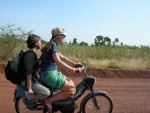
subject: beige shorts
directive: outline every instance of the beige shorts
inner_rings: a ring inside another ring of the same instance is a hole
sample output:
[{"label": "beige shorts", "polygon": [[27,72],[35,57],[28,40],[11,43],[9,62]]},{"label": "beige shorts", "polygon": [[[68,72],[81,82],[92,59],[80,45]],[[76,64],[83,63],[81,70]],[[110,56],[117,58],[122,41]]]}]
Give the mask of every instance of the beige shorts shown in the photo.
[{"label": "beige shorts", "polygon": [[76,93],[76,88],[74,82],[68,78],[67,79],[65,83],[61,88],[60,91],[62,92],[60,92],[64,98],[65,99],[69,98],[70,97]]}]

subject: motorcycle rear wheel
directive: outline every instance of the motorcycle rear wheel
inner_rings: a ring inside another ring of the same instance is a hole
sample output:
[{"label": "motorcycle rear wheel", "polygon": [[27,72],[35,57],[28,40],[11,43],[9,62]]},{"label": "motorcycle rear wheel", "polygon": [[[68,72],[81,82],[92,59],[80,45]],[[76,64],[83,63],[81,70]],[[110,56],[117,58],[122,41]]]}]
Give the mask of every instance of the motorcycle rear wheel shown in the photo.
[{"label": "motorcycle rear wheel", "polygon": [[44,110],[44,106],[40,106],[42,107],[39,109],[37,109],[36,105],[36,103],[34,107],[28,108],[24,102],[24,100],[27,98],[23,97],[18,97],[17,99],[16,97],[15,103],[15,107],[16,113],[44,113],[45,111]]}]

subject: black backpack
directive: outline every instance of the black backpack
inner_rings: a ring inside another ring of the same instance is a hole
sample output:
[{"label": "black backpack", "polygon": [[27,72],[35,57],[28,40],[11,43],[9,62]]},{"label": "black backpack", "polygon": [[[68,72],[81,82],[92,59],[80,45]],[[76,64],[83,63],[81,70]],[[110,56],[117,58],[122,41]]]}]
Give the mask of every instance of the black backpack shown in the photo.
[{"label": "black backpack", "polygon": [[33,52],[31,51],[27,51],[25,52],[21,50],[21,52],[19,54],[12,58],[12,60],[9,60],[5,69],[5,75],[6,79],[13,83],[14,84],[18,85],[19,83],[20,85],[21,79],[23,76],[23,71],[24,63],[24,59],[25,55],[29,52]]}]

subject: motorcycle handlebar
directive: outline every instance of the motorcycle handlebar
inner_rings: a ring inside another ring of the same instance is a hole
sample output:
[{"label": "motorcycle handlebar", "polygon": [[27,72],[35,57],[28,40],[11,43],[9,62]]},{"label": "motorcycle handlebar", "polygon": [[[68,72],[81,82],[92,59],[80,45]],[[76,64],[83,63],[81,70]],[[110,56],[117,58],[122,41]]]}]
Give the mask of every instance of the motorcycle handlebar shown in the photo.
[{"label": "motorcycle handlebar", "polygon": [[[83,72],[84,76],[87,76],[86,69],[87,69],[87,65],[82,64],[78,64],[74,67],[79,68],[81,68],[82,72]],[[77,71],[77,73],[78,73],[78,72]]]},{"label": "motorcycle handlebar", "polygon": [[79,68],[81,68],[84,75],[86,76],[87,75],[86,71],[87,67],[86,65],[81,64]]}]

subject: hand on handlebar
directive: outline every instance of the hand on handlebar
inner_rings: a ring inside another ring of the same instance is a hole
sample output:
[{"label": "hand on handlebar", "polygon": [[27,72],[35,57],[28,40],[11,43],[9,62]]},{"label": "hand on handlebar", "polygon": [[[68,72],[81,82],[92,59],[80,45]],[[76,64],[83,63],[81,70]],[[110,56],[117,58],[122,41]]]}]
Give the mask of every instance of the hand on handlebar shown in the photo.
[{"label": "hand on handlebar", "polygon": [[83,68],[82,68],[78,67],[80,68],[75,68],[75,72],[77,73],[81,73],[83,70]]},{"label": "hand on handlebar", "polygon": [[83,65],[79,62],[78,62],[73,66],[76,68],[81,68],[82,66]]},{"label": "hand on handlebar", "polygon": [[75,67],[74,70],[74,72],[79,73],[83,72],[84,74],[85,72],[86,66],[82,64],[79,62],[77,62],[74,67]]}]

